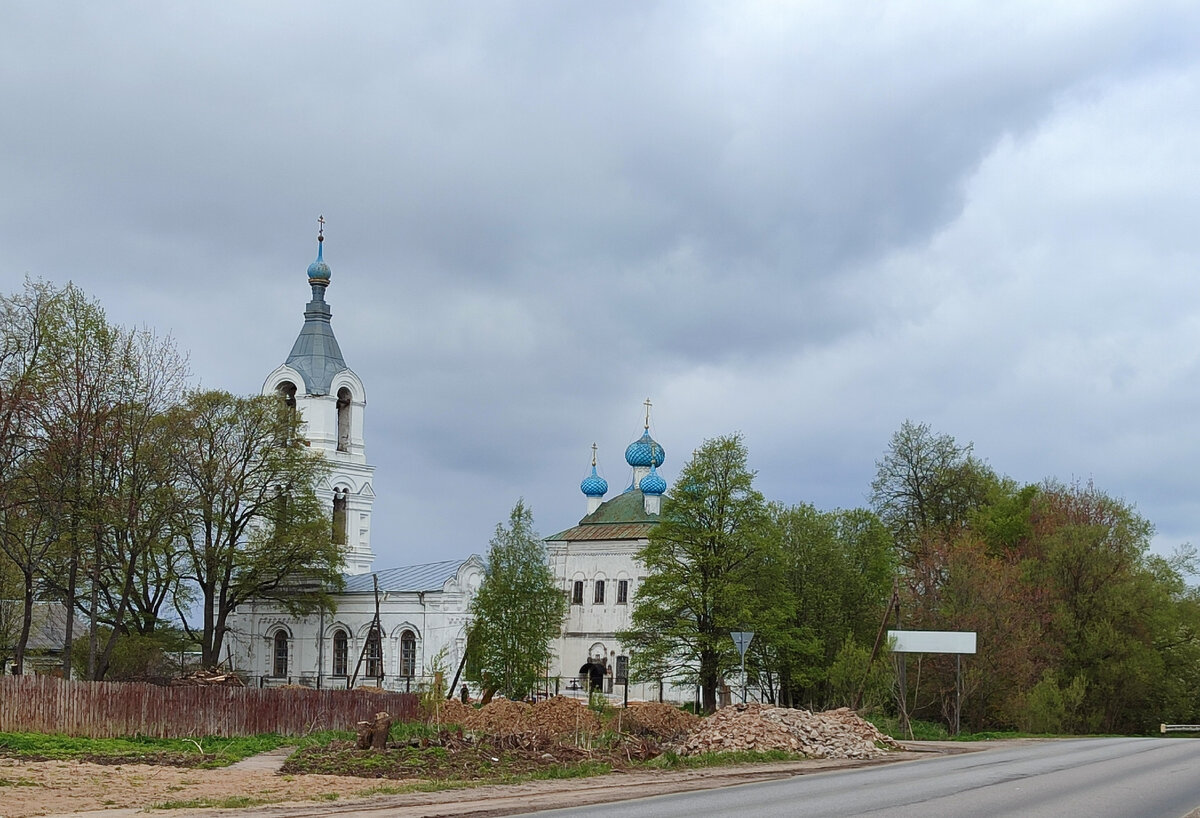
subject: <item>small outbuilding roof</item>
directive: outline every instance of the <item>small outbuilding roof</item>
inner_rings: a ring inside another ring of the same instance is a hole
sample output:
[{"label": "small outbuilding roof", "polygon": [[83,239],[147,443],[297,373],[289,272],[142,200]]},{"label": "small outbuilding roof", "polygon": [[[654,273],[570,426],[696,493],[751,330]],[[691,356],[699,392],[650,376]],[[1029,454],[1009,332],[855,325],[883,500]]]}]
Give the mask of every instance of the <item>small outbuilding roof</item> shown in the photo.
[{"label": "small outbuilding roof", "polygon": [[466,560],[448,560],[388,569],[362,574],[344,575],[345,586],[342,592],[347,594],[370,593],[374,592],[373,576],[379,576],[379,591],[384,592],[404,592],[441,591],[447,581],[455,577]]}]

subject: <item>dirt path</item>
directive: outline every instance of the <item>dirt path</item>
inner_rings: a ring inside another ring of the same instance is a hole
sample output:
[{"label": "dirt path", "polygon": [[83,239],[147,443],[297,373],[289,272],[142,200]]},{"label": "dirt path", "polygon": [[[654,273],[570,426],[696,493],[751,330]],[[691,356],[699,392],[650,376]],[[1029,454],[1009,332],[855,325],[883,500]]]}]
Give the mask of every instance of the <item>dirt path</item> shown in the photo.
[{"label": "dirt path", "polygon": [[342,816],[501,816],[538,809],[584,805],[611,801],[618,792],[620,799],[770,780],[817,772],[917,759],[939,752],[975,749],[961,744],[948,748],[929,744],[872,761],[814,760],[662,772],[615,773],[584,779],[534,781],[516,785],[493,785],[438,792],[380,795],[376,788],[401,783],[324,775],[282,776],[276,772],[286,754],[271,752],[221,770],[197,770],[141,765],[106,766],[79,762],[26,762],[0,758],[0,814],[5,818],[51,815],[95,816],[99,818],[146,818],[145,808],[170,802],[177,806],[163,816],[229,816],[231,811],[206,808],[228,798],[247,797],[279,802],[262,806],[230,804],[239,816],[270,818],[335,815]]}]

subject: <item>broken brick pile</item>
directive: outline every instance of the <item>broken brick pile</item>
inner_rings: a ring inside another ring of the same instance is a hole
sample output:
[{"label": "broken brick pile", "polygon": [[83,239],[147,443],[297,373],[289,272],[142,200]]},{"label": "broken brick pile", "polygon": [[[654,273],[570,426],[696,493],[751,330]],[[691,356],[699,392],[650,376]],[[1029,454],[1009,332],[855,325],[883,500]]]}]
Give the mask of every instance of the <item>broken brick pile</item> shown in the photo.
[{"label": "broken brick pile", "polygon": [[866,759],[884,755],[891,749],[900,749],[898,744],[847,708],[819,713],[751,703],[727,707],[706,718],[682,740],[672,745],[670,749],[683,756],[736,751],[767,751],[778,750],[818,758]]}]

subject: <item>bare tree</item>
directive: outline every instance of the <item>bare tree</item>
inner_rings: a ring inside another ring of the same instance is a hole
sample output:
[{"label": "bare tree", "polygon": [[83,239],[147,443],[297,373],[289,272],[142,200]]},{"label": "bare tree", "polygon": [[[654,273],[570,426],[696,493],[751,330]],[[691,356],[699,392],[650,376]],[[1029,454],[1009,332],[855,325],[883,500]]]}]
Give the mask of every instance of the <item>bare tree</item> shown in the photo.
[{"label": "bare tree", "polygon": [[14,673],[23,673],[24,656],[32,624],[36,581],[47,549],[53,540],[52,536],[42,536],[41,511],[31,478],[31,464],[44,441],[40,422],[40,409],[44,383],[44,349],[50,314],[60,294],[46,283],[26,280],[22,293],[0,298],[0,549],[19,574],[22,600],[21,619],[14,647]]}]

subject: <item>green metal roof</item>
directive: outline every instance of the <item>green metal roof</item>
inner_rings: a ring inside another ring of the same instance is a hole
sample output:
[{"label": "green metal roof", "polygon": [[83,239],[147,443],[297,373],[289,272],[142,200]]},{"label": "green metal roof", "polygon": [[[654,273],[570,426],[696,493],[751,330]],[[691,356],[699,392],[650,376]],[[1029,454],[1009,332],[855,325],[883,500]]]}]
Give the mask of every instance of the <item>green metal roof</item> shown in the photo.
[{"label": "green metal roof", "polygon": [[659,517],[645,512],[644,494],[638,488],[625,492],[602,504],[592,513],[581,519],[578,525],[548,537],[548,541],[611,540],[638,539],[645,538]]}]

